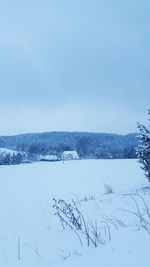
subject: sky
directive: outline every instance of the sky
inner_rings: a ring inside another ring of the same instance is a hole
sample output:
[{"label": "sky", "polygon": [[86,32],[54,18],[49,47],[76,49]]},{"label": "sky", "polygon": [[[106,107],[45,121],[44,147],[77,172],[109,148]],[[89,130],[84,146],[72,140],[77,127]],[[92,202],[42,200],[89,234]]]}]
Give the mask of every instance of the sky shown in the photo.
[{"label": "sky", "polygon": [[147,111],[150,107],[150,20],[149,12],[150,8],[150,0],[129,0],[123,1],[115,0],[14,0],[0,0],[0,135],[9,135],[33,132],[60,131],[78,131],[101,132],[125,134],[138,131],[136,122],[147,123]]}]

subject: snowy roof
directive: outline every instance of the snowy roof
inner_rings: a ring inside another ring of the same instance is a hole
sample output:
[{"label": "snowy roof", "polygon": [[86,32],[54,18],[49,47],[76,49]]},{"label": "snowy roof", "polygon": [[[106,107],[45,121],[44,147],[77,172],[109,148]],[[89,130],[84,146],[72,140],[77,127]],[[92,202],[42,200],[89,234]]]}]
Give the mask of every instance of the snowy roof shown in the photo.
[{"label": "snowy roof", "polygon": [[62,159],[79,159],[79,157],[77,151],[64,151],[62,154]]},{"label": "snowy roof", "polygon": [[78,155],[77,151],[65,151],[61,154],[66,155],[78,156]]},{"label": "snowy roof", "polygon": [[55,155],[44,155],[40,156],[41,159],[50,160],[56,160],[57,158],[57,156]]}]

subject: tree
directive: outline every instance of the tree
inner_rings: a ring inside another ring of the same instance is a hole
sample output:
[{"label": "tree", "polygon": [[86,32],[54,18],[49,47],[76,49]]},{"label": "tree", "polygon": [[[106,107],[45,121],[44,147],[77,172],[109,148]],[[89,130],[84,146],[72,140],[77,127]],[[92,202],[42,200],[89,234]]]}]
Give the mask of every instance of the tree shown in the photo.
[{"label": "tree", "polygon": [[18,164],[22,163],[23,157],[21,153],[16,153],[18,154],[13,153],[13,156],[11,158],[11,163],[14,164]]},{"label": "tree", "polygon": [[0,165],[10,165],[11,163],[11,157],[10,153],[2,153],[0,156]]},{"label": "tree", "polygon": [[131,146],[126,147],[124,150],[123,154],[123,158],[127,159],[136,158],[136,151],[135,147],[131,145]]},{"label": "tree", "polygon": [[[145,171],[144,172],[149,181],[150,183],[150,130],[143,125],[138,123],[139,135],[138,134],[139,142],[140,142],[137,151],[137,157],[139,158],[139,162],[143,165],[142,166],[141,168]],[[148,115],[150,115],[150,110],[148,110]],[[150,122],[150,119],[149,120]]]},{"label": "tree", "polygon": [[76,148],[78,155],[82,158],[87,158],[89,153],[88,152],[88,147],[90,147],[91,143],[90,145],[90,141],[89,138],[80,136],[78,137],[77,138],[76,144]]}]

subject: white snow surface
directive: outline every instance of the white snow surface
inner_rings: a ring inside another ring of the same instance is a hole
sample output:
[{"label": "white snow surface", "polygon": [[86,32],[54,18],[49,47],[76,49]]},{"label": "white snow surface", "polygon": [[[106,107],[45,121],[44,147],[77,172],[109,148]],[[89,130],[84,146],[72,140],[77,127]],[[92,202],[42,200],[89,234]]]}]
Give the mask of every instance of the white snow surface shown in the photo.
[{"label": "white snow surface", "polygon": [[[137,210],[130,196],[126,195],[134,193],[138,191],[148,202],[149,194],[142,189],[148,185],[137,160],[86,160],[59,162],[39,162],[31,164],[27,164],[10,166],[0,166],[0,266],[5,267],[72,267],[144,267],[149,266],[149,256],[150,235],[140,226],[138,218],[132,214],[122,210],[127,209],[133,211]],[[69,202],[73,198],[86,218],[94,222],[96,219],[99,226],[105,215],[112,218],[114,216],[125,224],[127,227],[118,227],[118,230],[113,224],[109,224],[111,236],[111,240],[103,245],[100,243],[96,249],[92,244],[87,248],[85,237],[81,235],[83,243],[83,248],[76,235],[69,229],[63,230],[58,218],[54,215],[53,202],[53,197],[64,199]],[[105,186],[109,184],[113,190],[113,194],[107,194]],[[20,261],[18,258],[18,241],[20,238]]]}]

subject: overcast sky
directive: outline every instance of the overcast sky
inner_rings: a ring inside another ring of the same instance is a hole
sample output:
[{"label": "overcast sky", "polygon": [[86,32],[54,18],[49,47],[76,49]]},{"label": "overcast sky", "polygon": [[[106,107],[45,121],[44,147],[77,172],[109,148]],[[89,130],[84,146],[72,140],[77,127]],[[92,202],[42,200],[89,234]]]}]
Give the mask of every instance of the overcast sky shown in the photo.
[{"label": "overcast sky", "polygon": [[136,121],[147,122],[147,110],[150,106],[150,0],[144,0],[35,0],[0,0],[0,135],[7,135],[30,132],[59,131],[85,131],[123,133],[136,132]]}]

